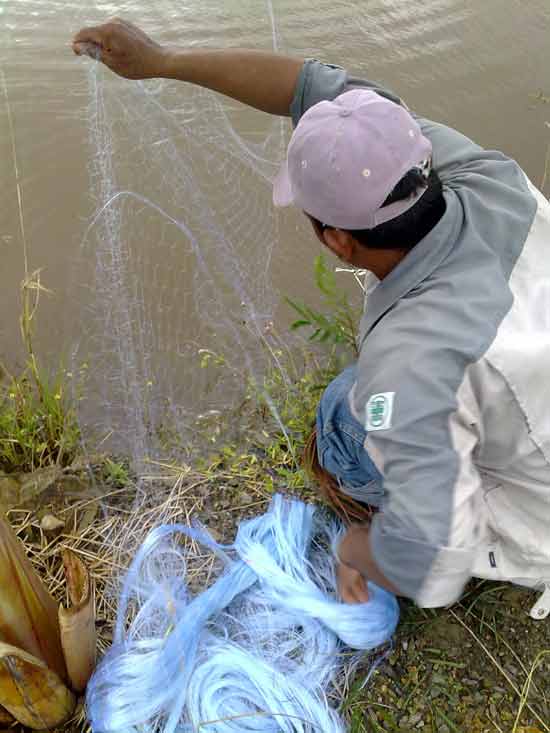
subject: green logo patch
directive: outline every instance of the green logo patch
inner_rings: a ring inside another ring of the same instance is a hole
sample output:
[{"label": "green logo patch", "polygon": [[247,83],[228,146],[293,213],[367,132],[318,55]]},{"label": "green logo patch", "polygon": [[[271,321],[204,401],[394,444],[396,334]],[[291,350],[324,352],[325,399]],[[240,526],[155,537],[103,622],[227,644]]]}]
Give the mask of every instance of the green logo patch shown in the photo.
[{"label": "green logo patch", "polygon": [[392,422],[392,416],[395,392],[388,392],[384,393],[379,393],[371,396],[366,405],[366,423],[365,427],[367,432],[372,431],[390,429]]}]

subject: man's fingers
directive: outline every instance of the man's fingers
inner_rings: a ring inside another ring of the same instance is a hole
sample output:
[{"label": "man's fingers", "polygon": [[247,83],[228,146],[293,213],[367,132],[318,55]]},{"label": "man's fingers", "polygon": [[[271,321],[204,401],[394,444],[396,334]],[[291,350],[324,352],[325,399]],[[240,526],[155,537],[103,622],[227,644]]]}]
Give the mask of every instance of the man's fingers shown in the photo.
[{"label": "man's fingers", "polygon": [[341,592],[341,598],[344,603],[352,604],[356,604],[358,602],[355,595],[351,589],[347,587],[341,589],[340,594]]},{"label": "man's fingers", "polygon": [[91,43],[103,48],[105,37],[105,31],[100,27],[87,27],[82,29],[73,37],[73,46],[80,43]]},{"label": "man's fingers", "polygon": [[95,43],[79,42],[77,43],[73,42],[73,50],[76,55],[87,55],[97,60],[101,60],[101,47]]},{"label": "man's fingers", "polygon": [[344,602],[350,604],[358,604],[367,603],[369,599],[367,590],[362,590],[354,587],[342,589],[341,597]]},{"label": "man's fingers", "polygon": [[343,602],[353,604],[369,602],[369,595],[367,583],[364,577],[357,571],[342,563],[338,563],[336,570],[338,585],[340,596]]},{"label": "man's fingers", "polygon": [[354,594],[356,598],[358,603],[367,603],[369,600],[369,594],[367,584],[363,577],[359,575],[359,579],[354,583]]}]

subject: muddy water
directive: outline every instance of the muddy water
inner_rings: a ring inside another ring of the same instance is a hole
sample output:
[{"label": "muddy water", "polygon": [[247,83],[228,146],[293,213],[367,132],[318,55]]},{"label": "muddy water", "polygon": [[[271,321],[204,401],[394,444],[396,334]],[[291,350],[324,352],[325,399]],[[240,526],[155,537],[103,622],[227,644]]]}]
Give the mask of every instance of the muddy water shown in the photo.
[{"label": "muddy water", "polygon": [[[316,0],[302,4],[289,0],[200,0],[144,2],[62,2],[58,0],[0,0],[0,358],[13,366],[21,357],[17,319],[19,312],[19,285],[25,270],[21,229],[21,212],[27,241],[28,270],[42,269],[43,282],[55,293],[43,300],[38,320],[37,345],[52,364],[71,349],[75,338],[88,328],[87,308],[93,297],[94,282],[85,266],[75,264],[84,232],[99,203],[90,195],[89,94],[86,63],[73,57],[68,44],[73,32],[83,24],[96,23],[115,13],[139,24],[159,40],[189,46],[274,48],[301,56],[313,56],[347,66],[356,73],[383,81],[422,114],[455,126],[484,146],[501,149],[518,159],[534,183],[541,184],[550,136],[550,87],[549,0],[367,0],[363,2]],[[275,302],[282,292],[305,299],[314,297],[310,274],[312,259],[319,248],[297,214],[291,212],[278,219],[275,245],[270,253],[269,272]],[[181,265],[189,269],[188,250],[172,248],[170,269],[155,269],[154,289],[163,292],[167,307],[156,309],[157,328],[163,333],[163,349],[169,351],[171,335],[179,341],[194,329],[192,309],[186,316],[186,332],[170,327],[177,305],[170,302],[171,273]],[[227,102],[227,115],[236,132],[249,142],[263,139],[271,123],[260,114]],[[118,153],[130,160],[144,121],[137,114],[117,143]],[[213,168],[199,161],[193,171],[198,185],[206,185]],[[158,238],[145,219],[139,229],[143,243],[150,244]],[[261,238],[264,213],[258,208],[247,215]],[[224,184],[211,188],[212,204],[223,208]],[[238,211],[224,220],[228,236],[238,224]],[[283,308],[274,315],[283,329],[290,316]],[[127,82],[107,78],[105,82],[114,93]],[[21,210],[17,193],[15,155],[21,196]],[[182,84],[179,93],[183,104],[189,92]],[[193,283],[186,292],[193,301]],[[262,262],[260,243],[255,255]]]}]

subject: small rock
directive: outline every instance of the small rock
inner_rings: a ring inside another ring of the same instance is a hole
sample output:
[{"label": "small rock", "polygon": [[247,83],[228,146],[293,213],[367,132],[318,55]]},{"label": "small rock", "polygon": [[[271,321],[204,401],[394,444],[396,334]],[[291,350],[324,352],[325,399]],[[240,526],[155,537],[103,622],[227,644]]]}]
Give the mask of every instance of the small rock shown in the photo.
[{"label": "small rock", "polygon": [[40,523],[41,529],[46,533],[58,531],[65,527],[65,522],[59,519],[51,514],[46,514],[42,519]]},{"label": "small rock", "polygon": [[35,470],[33,473],[21,475],[20,480],[21,485],[20,502],[24,505],[30,503],[35,504],[43,494],[54,486],[62,473],[61,469],[55,466]]},{"label": "small rock", "polygon": [[92,525],[96,518],[99,512],[99,507],[97,502],[93,501],[86,508],[82,516],[79,521],[78,528],[78,532],[81,536],[88,527]]}]

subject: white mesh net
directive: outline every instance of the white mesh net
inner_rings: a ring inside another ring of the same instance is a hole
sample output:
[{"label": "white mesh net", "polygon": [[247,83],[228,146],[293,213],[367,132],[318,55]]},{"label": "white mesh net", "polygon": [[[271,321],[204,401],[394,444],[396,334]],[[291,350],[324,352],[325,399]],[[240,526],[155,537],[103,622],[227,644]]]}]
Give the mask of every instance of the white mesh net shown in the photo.
[{"label": "white mesh net", "polygon": [[88,276],[88,317],[73,354],[75,367],[83,363],[94,364],[86,383],[87,399],[81,402],[82,422],[117,449],[136,458],[170,447],[179,448],[192,444],[201,426],[240,400],[249,380],[260,382],[267,364],[277,360],[277,339],[272,330],[274,312],[281,298],[271,285],[270,265],[279,234],[277,216],[271,205],[271,181],[284,154],[288,127],[281,119],[265,119],[266,128],[258,141],[246,140],[237,133],[219,96],[203,90],[159,82],[105,84],[106,70],[90,60],[89,80],[90,88],[89,119],[92,190],[96,211],[84,232],[79,269],[95,262]]}]

